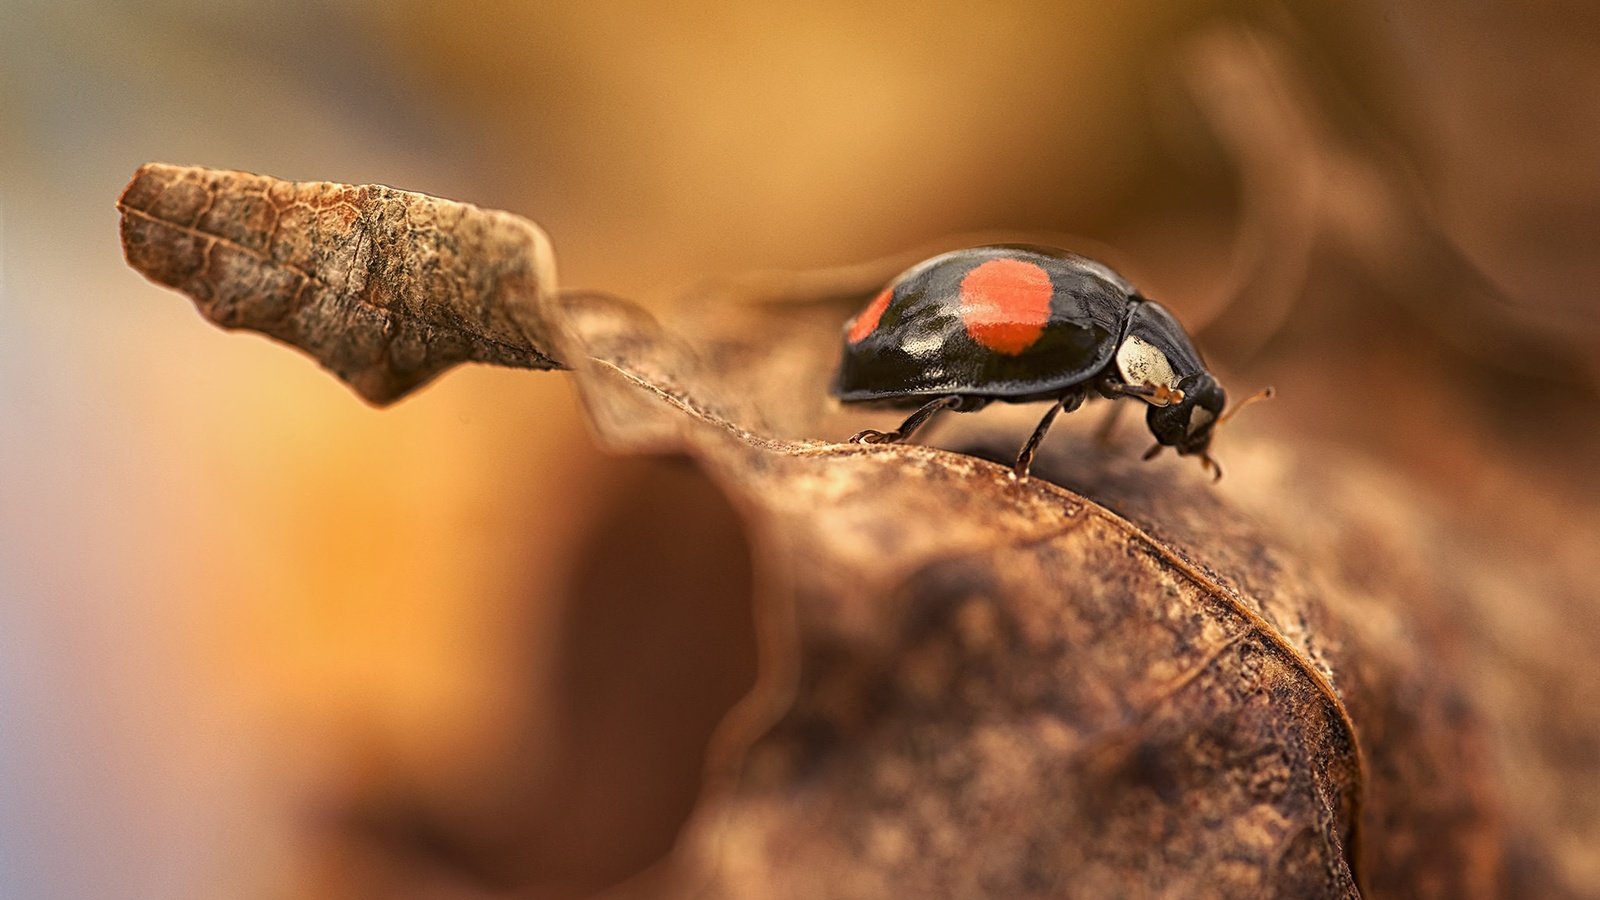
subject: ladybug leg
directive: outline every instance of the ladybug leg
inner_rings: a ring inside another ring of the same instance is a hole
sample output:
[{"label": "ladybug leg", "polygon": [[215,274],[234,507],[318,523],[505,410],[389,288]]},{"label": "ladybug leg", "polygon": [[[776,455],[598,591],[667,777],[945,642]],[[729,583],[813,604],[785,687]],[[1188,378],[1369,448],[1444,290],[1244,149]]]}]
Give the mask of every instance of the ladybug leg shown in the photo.
[{"label": "ladybug leg", "polygon": [[1166,406],[1182,402],[1184,395],[1183,391],[1163,385],[1154,385],[1147,383],[1140,385],[1131,385],[1104,378],[1096,386],[1102,395],[1110,399],[1120,396],[1137,397],[1145,400],[1155,406]]},{"label": "ladybug leg", "polygon": [[1048,409],[1031,435],[1020,451],[1013,467],[1013,478],[1019,482],[1027,480],[1032,459],[1037,449],[1059,413],[1075,411],[1084,401],[1085,393],[1080,389],[1064,394]]},{"label": "ladybug leg", "polygon": [[934,399],[915,411],[895,431],[885,432],[868,429],[858,433],[850,438],[850,443],[897,443],[908,439],[921,427],[938,412],[960,406],[961,396],[949,395]]},{"label": "ladybug leg", "polygon": [[1128,385],[1109,376],[1105,376],[1096,381],[1094,385],[1098,393],[1104,398],[1110,400],[1115,400],[1128,395],[1130,389]]}]

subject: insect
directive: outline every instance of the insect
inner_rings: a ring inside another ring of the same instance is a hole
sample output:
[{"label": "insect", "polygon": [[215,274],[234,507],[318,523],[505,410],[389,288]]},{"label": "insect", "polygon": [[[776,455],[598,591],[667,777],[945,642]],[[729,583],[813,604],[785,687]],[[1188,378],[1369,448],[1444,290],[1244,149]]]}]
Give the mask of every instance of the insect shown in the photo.
[{"label": "insect", "polygon": [[1146,422],[1157,442],[1143,457],[1148,460],[1170,445],[1179,455],[1194,456],[1219,480],[1223,470],[1207,452],[1216,429],[1246,404],[1271,395],[1270,387],[1225,413],[1226,396],[1177,319],[1106,265],[1064,250],[1028,245],[994,245],[959,250],[931,258],[902,273],[845,326],[843,357],[831,392],[843,402],[916,408],[894,431],[864,430],[850,439],[857,443],[892,443],[906,440],[942,410],[975,411],[992,402],[1054,401],[1016,457],[1014,476],[1025,480],[1035,451],[1059,413],[1077,410],[1091,390],[1108,399],[1137,398],[1148,404]]}]

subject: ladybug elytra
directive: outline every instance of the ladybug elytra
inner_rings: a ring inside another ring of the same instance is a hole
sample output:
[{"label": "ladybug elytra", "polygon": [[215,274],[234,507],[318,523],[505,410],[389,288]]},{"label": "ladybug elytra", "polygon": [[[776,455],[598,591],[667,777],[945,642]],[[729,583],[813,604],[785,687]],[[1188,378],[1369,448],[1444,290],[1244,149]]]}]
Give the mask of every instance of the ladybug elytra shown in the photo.
[{"label": "ladybug elytra", "polygon": [[[1058,413],[1078,409],[1091,390],[1108,399],[1135,397],[1148,403],[1146,422],[1157,442],[1145,456],[1146,460],[1170,445],[1181,455],[1194,455],[1220,479],[1222,470],[1207,452],[1216,427],[1233,413],[1224,413],[1226,395],[1175,318],[1106,265],[1066,251],[1029,245],[993,245],[954,251],[927,260],[902,273],[845,326],[843,358],[832,391],[841,401],[917,408],[894,432],[862,431],[852,442],[887,443],[902,441],[943,410],[973,411],[993,402],[1054,401],[1017,456],[1013,471],[1019,479],[1026,478],[1034,452]],[[1250,400],[1270,395],[1269,388]]]}]

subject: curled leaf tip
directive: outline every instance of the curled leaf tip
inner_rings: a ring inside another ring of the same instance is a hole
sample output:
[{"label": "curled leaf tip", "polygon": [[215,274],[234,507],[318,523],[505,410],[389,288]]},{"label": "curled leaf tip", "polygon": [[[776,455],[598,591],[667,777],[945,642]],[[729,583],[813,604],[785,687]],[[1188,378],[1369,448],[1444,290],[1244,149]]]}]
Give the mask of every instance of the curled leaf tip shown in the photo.
[{"label": "curled leaf tip", "polygon": [[222,327],[257,331],[303,350],[375,405],[393,402],[454,365],[471,361],[531,369],[563,368],[551,352],[545,308],[556,287],[548,239],[534,223],[514,215],[382,186],[289,181],[243,172],[153,163],[140,167],[118,200],[123,248],[128,264],[151,280],[186,293],[205,317]]}]

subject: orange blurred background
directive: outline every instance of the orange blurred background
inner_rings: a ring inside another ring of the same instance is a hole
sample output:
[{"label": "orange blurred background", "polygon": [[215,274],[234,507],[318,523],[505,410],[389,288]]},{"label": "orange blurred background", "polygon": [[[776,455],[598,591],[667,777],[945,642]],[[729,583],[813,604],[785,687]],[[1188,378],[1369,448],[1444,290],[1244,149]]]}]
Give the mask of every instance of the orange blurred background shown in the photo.
[{"label": "orange blurred background", "polygon": [[[508,774],[576,764],[539,722],[577,723],[559,698],[574,685],[625,693],[628,685],[584,681],[559,662],[578,596],[590,596],[625,498],[654,493],[664,519],[676,504],[710,504],[705,534],[736,543],[737,525],[694,477],[597,455],[564,376],[469,367],[385,411],[373,410],[306,359],[258,337],[218,333],[180,296],[148,284],[122,264],[113,201],[138,164],[152,160],[250,170],[290,179],[377,182],[514,211],[542,223],[554,241],[563,285],[607,289],[659,307],[710,275],[858,262],[959,231],[1004,228],[1073,232],[1113,246],[1136,280],[1191,319],[1208,316],[1226,294],[1242,196],[1238,161],[1197,104],[1193,49],[1211,33],[1243,24],[1281,38],[1329,120],[1403,162],[1443,232],[1490,277],[1540,301],[1542,317],[1592,330],[1598,255],[1549,234],[1592,235],[1600,221],[1600,176],[1573,177],[1600,156],[1600,106],[1562,102],[1552,79],[1600,85],[1592,28],[1489,6],[1433,13],[1408,4],[1088,3],[538,4],[86,2],[4,1],[0,31],[0,897],[216,897],[473,896],[469,889],[407,874],[335,841],[348,806],[418,795],[462,797],[462,822],[493,821],[497,811],[565,805],[541,782],[506,788]],[[574,853],[505,876],[555,897],[595,889],[628,873]],[[736,696],[750,669],[747,648],[691,679],[706,717]],[[744,561],[710,560],[681,574],[749,580]],[[669,742],[687,773],[710,718]],[[633,866],[663,850],[661,829],[634,836]],[[662,795],[651,820],[671,823],[689,798]],[[615,827],[603,817],[566,825],[584,836]],[[737,628],[684,642],[742,644]],[[555,812],[506,827],[557,830]],[[671,574],[684,556],[663,551],[654,563]],[[672,609],[695,615],[689,588]]]}]

